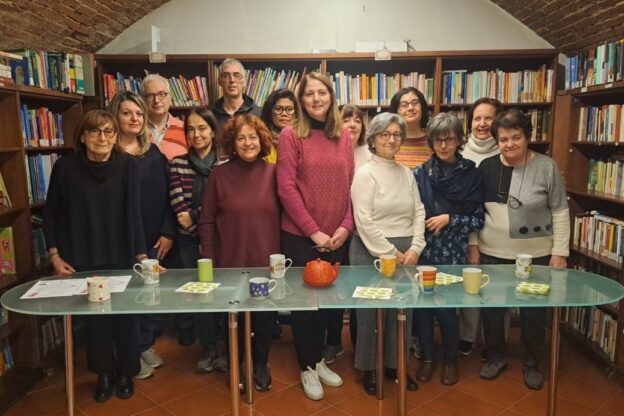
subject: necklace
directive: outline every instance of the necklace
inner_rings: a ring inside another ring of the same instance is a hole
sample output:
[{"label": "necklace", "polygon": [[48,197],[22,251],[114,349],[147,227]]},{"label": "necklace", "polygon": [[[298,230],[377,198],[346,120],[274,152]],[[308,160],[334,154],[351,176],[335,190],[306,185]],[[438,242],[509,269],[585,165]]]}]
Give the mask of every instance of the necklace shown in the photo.
[{"label": "necklace", "polygon": [[[525,163],[524,163],[521,177],[521,181],[518,190],[517,196],[510,195],[508,191],[502,191],[501,187],[502,185],[503,169],[505,165],[501,164],[497,197],[499,201],[498,203],[503,204],[507,203],[511,209],[516,209],[520,208],[523,204],[519,197],[520,196],[527,164],[528,162],[528,149],[525,155]],[[512,168],[512,175],[513,173],[513,166]],[[501,200],[506,202],[500,202]],[[511,178],[510,181],[511,184]]]}]

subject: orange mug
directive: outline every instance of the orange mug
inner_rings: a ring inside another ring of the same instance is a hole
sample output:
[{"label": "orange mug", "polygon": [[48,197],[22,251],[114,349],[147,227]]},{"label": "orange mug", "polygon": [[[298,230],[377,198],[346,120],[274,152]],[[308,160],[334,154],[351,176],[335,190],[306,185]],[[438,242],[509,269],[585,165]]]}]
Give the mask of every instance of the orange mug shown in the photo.
[{"label": "orange mug", "polygon": [[418,278],[418,283],[421,290],[426,294],[432,294],[434,290],[435,283],[437,272],[437,268],[432,266],[417,266],[418,273],[416,275]]},{"label": "orange mug", "polygon": [[395,255],[381,255],[379,259],[376,259],[373,263],[374,267],[380,272],[383,277],[391,277],[395,274],[396,270],[397,263],[397,259]]}]

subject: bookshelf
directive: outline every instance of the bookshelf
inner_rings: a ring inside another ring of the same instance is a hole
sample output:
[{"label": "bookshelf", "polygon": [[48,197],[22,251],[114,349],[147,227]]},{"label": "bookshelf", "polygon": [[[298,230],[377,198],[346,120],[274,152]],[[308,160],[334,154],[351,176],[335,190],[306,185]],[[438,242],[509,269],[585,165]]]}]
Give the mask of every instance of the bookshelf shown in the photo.
[{"label": "bookshelf", "polygon": [[[617,224],[624,219],[624,194],[621,190],[621,182],[624,178],[621,165],[624,160],[624,129],[620,128],[623,114],[621,109],[624,104],[624,81],[603,76],[601,84],[592,79],[589,84],[579,81],[588,75],[577,68],[570,68],[571,57],[566,68],[566,86],[573,88],[557,92],[554,136],[558,138],[553,150],[565,173],[567,185],[573,231],[576,221],[587,220],[583,235],[572,235],[570,265],[607,276],[624,284],[624,264],[618,254],[623,226]],[[604,326],[615,326],[614,344],[606,347],[595,341],[596,334],[589,338],[588,329],[576,328],[568,322],[564,322],[564,333],[602,369],[620,383],[624,383],[624,300],[618,304],[606,305],[593,313],[598,316],[591,325],[598,323]],[[577,55],[585,59],[589,54],[584,51]],[[613,220],[601,221],[600,213]],[[598,160],[605,165],[601,168],[597,167]],[[612,168],[606,169],[607,162],[612,163]],[[596,210],[600,215],[586,214]],[[573,79],[570,71],[574,72]]]},{"label": "bookshelf", "polygon": [[[35,276],[43,273],[45,264],[36,265],[35,244],[32,237],[35,229],[31,220],[33,214],[41,214],[43,200],[33,204],[29,198],[28,171],[28,158],[35,158],[55,153],[61,155],[73,150],[73,133],[82,115],[82,96],[28,86],[0,83],[0,124],[3,128],[0,134],[0,168],[11,202],[11,207],[0,211],[0,228],[11,227],[12,231],[16,274],[6,274],[0,278],[0,293],[13,286],[31,279]],[[9,344],[12,351],[14,366],[6,371],[0,378],[0,413],[4,412],[7,408],[43,376],[42,364],[45,357],[42,353],[42,318],[9,313],[9,320],[0,326],[0,345]],[[59,114],[57,127],[64,139],[63,144],[54,145],[52,141],[43,140],[27,142],[23,134],[24,128],[22,109],[24,105],[35,110],[43,107],[51,114]]]}]

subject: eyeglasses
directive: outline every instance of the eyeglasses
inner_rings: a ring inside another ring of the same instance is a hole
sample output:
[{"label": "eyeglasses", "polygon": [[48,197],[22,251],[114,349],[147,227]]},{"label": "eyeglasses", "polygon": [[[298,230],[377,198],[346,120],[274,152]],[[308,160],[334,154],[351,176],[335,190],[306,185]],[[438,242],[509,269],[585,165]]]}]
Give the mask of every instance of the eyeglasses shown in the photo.
[{"label": "eyeglasses", "polygon": [[290,115],[294,114],[295,110],[296,109],[292,106],[284,106],[286,107],[278,106],[274,106],[272,110],[274,113],[279,115],[280,114],[284,113],[288,115]]},{"label": "eyeglasses", "polygon": [[398,132],[392,132],[384,131],[378,134],[384,142],[386,142],[390,140],[390,138],[392,138],[396,141],[401,141],[403,136],[402,133]]},{"label": "eyeglasses", "polygon": [[449,137],[445,138],[436,138],[433,140],[435,146],[450,145],[452,145],[456,143],[457,142],[457,138],[455,137]]},{"label": "eyeglasses", "polygon": [[223,80],[227,80],[232,79],[238,81],[242,80],[244,78],[243,74],[237,72],[233,73],[225,72],[219,75],[219,78]]},{"label": "eyeglasses", "polygon": [[148,93],[144,94],[145,100],[149,102],[151,102],[155,101],[156,97],[160,100],[164,100],[169,94],[170,93],[163,91],[159,91],[161,92],[153,93]]},{"label": "eyeglasses", "polygon": [[411,101],[400,101],[399,103],[399,107],[402,109],[408,109],[410,106],[415,108],[417,106],[421,103],[420,102],[418,99],[415,99]]},{"label": "eyeglasses", "polygon": [[507,203],[508,206],[513,209],[517,209],[521,207],[522,207],[523,203],[516,197],[512,195],[510,195],[506,192],[498,192],[497,195],[498,203],[503,205],[503,204]]},{"label": "eyeglasses", "polygon": [[89,129],[86,131],[87,135],[91,138],[97,138],[101,135],[99,134],[104,134],[105,138],[109,139],[114,137],[116,133],[117,132],[113,129],[99,129],[95,128],[97,129]]}]

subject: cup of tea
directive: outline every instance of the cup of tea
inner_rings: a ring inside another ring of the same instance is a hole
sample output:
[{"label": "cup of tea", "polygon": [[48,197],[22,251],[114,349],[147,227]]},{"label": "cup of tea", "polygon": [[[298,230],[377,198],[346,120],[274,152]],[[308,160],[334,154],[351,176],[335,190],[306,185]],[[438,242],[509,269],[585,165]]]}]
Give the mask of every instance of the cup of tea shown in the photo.
[{"label": "cup of tea", "polygon": [[482,270],[478,268],[463,268],[463,284],[465,293],[475,295],[479,293],[482,288],[486,286],[490,282],[490,278],[488,274],[483,274]]},{"label": "cup of tea", "polygon": [[140,263],[136,263],[133,267],[133,269],[137,274],[143,278],[144,283],[148,285],[153,284],[159,283],[159,276],[160,272],[159,263],[158,259],[143,259]]},{"label": "cup of tea", "polygon": [[275,280],[263,277],[254,277],[249,279],[249,289],[250,297],[254,300],[260,301],[264,300],[268,298],[270,293],[275,289],[277,285],[277,281]]},{"label": "cup of tea", "polygon": [[418,271],[416,275],[417,277],[419,286],[423,293],[428,294],[432,294],[434,290],[435,283],[437,272],[437,268],[432,266],[418,266],[417,269]]},{"label": "cup of tea", "polygon": [[271,254],[270,257],[270,274],[272,279],[281,278],[285,277],[286,271],[291,267],[292,263],[291,259],[282,254]]},{"label": "cup of tea", "polygon": [[515,275],[517,278],[526,279],[530,277],[532,270],[532,262],[533,256],[528,254],[517,254],[515,260]]},{"label": "cup of tea", "polygon": [[87,286],[88,300],[91,302],[103,302],[110,299],[111,296],[110,293],[109,279],[105,277],[99,276],[95,276],[86,278]]},{"label": "cup of tea", "polygon": [[208,283],[213,281],[213,266],[212,259],[197,259],[198,279],[199,282],[208,282]]},{"label": "cup of tea", "polygon": [[374,267],[380,272],[383,277],[391,277],[395,275],[397,263],[397,259],[395,255],[382,255],[373,262]]}]

